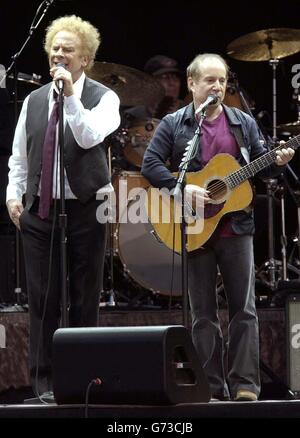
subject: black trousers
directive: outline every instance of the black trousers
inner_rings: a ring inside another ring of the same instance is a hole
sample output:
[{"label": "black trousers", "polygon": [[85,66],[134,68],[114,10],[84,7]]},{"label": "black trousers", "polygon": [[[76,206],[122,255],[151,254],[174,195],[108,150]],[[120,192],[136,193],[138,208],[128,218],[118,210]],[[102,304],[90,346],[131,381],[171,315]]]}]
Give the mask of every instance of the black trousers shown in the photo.
[{"label": "black trousers", "polygon": [[[52,339],[54,332],[60,325],[61,311],[61,265],[60,242],[60,229],[58,223],[59,201],[57,201],[57,208],[51,273],[49,272],[51,231],[54,218],[54,208],[52,208],[49,219],[41,220],[37,213],[39,201],[38,197],[31,210],[24,210],[20,218],[21,231],[24,253],[29,305],[30,327],[30,374],[33,387],[41,393],[50,390],[52,386],[51,378],[52,370]],[[99,223],[96,218],[96,211],[100,204],[99,200],[92,199],[84,205],[77,200],[66,200],[67,226],[68,297],[69,321],[69,327],[98,326],[99,300],[102,286],[106,239],[106,224]],[[37,364],[38,365],[38,383],[35,378]],[[46,298],[49,276],[50,275],[49,290]]]}]

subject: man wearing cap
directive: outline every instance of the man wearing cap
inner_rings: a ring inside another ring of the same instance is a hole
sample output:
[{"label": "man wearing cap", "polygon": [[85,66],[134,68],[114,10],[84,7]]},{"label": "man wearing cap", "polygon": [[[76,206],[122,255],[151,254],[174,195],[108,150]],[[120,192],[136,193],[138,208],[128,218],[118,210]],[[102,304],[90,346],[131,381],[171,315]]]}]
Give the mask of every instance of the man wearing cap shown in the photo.
[{"label": "man wearing cap", "polygon": [[127,110],[126,113],[136,118],[141,119],[152,117],[160,119],[165,115],[171,113],[184,106],[184,102],[179,99],[181,88],[181,80],[182,74],[179,68],[177,61],[164,55],[157,55],[152,57],[145,63],[144,70],[147,73],[155,77],[162,85],[165,91],[165,95],[161,102],[154,108],[140,105]]}]

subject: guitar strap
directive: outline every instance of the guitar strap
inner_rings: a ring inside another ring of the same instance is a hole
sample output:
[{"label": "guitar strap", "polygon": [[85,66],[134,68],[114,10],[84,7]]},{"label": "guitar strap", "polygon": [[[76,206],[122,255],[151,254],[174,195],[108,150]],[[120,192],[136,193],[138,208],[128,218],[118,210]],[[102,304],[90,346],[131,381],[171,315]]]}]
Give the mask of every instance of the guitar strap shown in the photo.
[{"label": "guitar strap", "polygon": [[249,152],[244,143],[244,140],[240,129],[237,126],[232,128],[233,129],[233,133],[235,137],[239,147],[240,147],[241,153],[246,163],[249,164],[250,162],[250,157]]},{"label": "guitar strap", "polygon": [[[236,125],[231,127],[232,132],[234,136],[241,151],[241,153],[246,163],[249,164],[250,162],[250,157],[248,149],[246,148],[242,132],[239,126]],[[250,213],[252,209],[251,206],[249,206],[243,209],[246,213]],[[234,108],[228,108],[227,106],[227,112],[231,112],[235,114]]]},{"label": "guitar strap", "polygon": [[[249,164],[250,162],[250,157],[248,149],[246,148],[242,132],[239,126],[235,125],[236,126],[231,126],[231,129],[234,136],[241,151],[241,153],[246,163]],[[234,108],[230,108],[227,107],[227,113],[233,112],[232,113],[236,116],[234,117],[238,118]]]}]

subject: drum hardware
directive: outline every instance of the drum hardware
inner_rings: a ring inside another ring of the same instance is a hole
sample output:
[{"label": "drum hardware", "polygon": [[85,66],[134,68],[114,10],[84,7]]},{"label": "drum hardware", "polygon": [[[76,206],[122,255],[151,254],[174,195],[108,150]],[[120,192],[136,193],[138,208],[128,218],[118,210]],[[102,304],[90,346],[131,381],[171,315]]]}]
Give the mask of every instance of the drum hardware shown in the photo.
[{"label": "drum hardware", "polygon": [[140,169],[142,165],[144,154],[149,143],[160,121],[159,119],[149,118],[144,119],[137,119],[126,122],[127,126],[112,134],[111,139],[114,144],[114,150],[118,149],[117,158],[121,161],[123,156],[129,164],[133,165],[135,169]]},{"label": "drum hardware", "polygon": [[[102,292],[102,296],[104,296],[105,301],[105,305],[112,306],[116,306],[116,300],[118,293],[115,288],[114,267],[114,225],[110,220],[108,223],[108,238],[107,242],[108,248],[108,271],[107,275],[108,283],[108,290],[105,294],[104,289]],[[113,179],[112,158],[112,148],[110,144],[107,151],[108,159],[109,174],[111,180]]]},{"label": "drum hardware", "polygon": [[[21,83],[29,84],[39,87],[43,84],[41,82],[42,76],[35,73],[32,73],[32,75],[24,73],[19,72],[17,76],[17,80]],[[10,79],[14,79],[12,75],[9,75],[8,78]]]},{"label": "drum hardware", "polygon": [[[282,263],[281,261],[275,260],[275,256],[274,225],[274,199],[275,193],[278,189],[278,183],[277,179],[266,179],[265,182],[267,186],[268,217],[268,260],[263,263],[256,273],[256,276],[273,291],[276,289],[278,281],[281,279]],[[283,236],[285,236],[285,220],[282,223],[282,228]],[[280,242],[285,244],[285,239],[283,238]],[[283,252],[282,250],[282,255],[285,256],[285,246]],[[286,278],[286,268],[283,274]],[[284,262],[284,267],[286,267],[285,260]],[[283,218],[284,214],[280,216]]]},{"label": "drum hardware", "polygon": [[[268,61],[272,69],[272,138],[275,145],[277,141],[277,69],[280,59],[300,51],[300,29],[278,28],[280,29],[268,29],[250,33],[236,39],[227,46],[227,54],[234,59],[245,61]],[[286,251],[287,243],[285,224],[284,188],[282,184],[278,186],[278,180],[273,178],[265,180],[267,187],[268,213],[268,255],[269,259],[258,269],[257,276],[274,291],[277,287],[279,280],[288,280],[287,273],[288,268]],[[274,241],[274,200],[275,192],[278,192],[280,197],[281,219],[281,247],[282,261],[275,260]],[[266,270],[268,278],[266,281],[263,274]]]},{"label": "drum hardware", "polygon": [[224,99],[224,104],[238,108],[251,115],[255,107],[254,101],[248,96],[246,94],[241,87],[237,78],[236,73],[230,72],[227,84],[226,91]]},{"label": "drum hardware", "polygon": [[145,151],[160,121],[159,119],[150,118],[148,119],[138,119],[132,122],[130,126],[126,129],[125,144],[123,148],[123,153],[128,162],[132,164],[138,168],[141,168]]},{"label": "drum hardware", "polygon": [[[285,195],[285,187],[291,192],[291,188],[286,179],[282,174],[281,176],[282,180],[279,184],[277,179],[267,179],[268,220],[268,260],[261,265],[256,272],[256,277],[274,293],[283,281],[287,286],[290,279],[300,278],[300,274],[299,263],[297,267],[292,259],[294,249],[288,259],[287,254],[288,241],[286,233],[285,212],[285,203],[284,199]],[[279,193],[280,209],[280,220],[281,228],[280,245],[282,260],[277,260],[275,259],[273,218],[274,208],[275,193]],[[298,202],[298,232],[300,232],[300,205]],[[271,304],[276,300],[276,295],[268,297]],[[297,241],[299,258],[300,256],[300,247]]]},{"label": "drum hardware", "polygon": [[140,71],[131,67],[126,66],[113,63],[101,62],[95,62],[92,68],[89,72],[89,77],[98,81],[115,91],[119,97],[122,106],[134,106],[143,105],[151,107],[155,107],[162,99],[165,93],[163,87],[155,77],[146,73]]},{"label": "drum hardware", "polygon": [[[289,263],[288,266],[294,266],[294,271],[298,276],[298,281],[300,278],[300,180],[290,167],[288,167],[289,173],[294,179],[297,185],[297,189],[293,189],[287,182],[287,187],[292,198],[297,208],[297,232],[293,239],[294,247],[291,252],[289,259]],[[294,257],[296,247],[298,255]]]},{"label": "drum hardware", "polygon": [[294,88],[293,96],[292,97],[296,102],[297,111],[298,119],[297,121],[280,125],[277,127],[281,134],[287,136],[292,136],[300,134],[300,97],[299,86],[298,88]]},{"label": "drum hardware", "polygon": [[300,120],[297,120],[299,121],[284,124],[278,125],[277,130],[282,134],[280,135],[292,136],[300,134]]}]

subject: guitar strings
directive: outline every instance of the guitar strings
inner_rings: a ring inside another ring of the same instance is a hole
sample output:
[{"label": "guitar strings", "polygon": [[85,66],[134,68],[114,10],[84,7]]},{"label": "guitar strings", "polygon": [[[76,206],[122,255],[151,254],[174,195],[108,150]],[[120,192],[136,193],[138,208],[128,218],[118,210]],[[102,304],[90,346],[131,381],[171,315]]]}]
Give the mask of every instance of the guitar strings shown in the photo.
[{"label": "guitar strings", "polygon": [[[209,193],[216,195],[219,191],[224,189],[224,185],[228,186],[227,185],[227,181],[233,180],[239,177],[242,172],[246,172],[252,168],[255,168],[255,166],[260,164],[264,164],[263,162],[268,159],[267,154],[273,159],[272,155],[276,155],[276,150],[280,150],[282,148],[287,146],[289,142],[291,147],[294,147],[293,143],[297,142],[296,147],[300,146],[297,136],[292,139],[288,142],[284,144],[278,146],[272,150],[260,157],[255,161],[251,162],[239,169],[234,172],[230,175],[225,177],[224,180],[214,183],[209,189]],[[253,176],[252,171],[249,176],[249,177]],[[268,165],[272,164],[272,160],[271,162],[266,164]],[[238,181],[241,182],[243,181]]]}]

